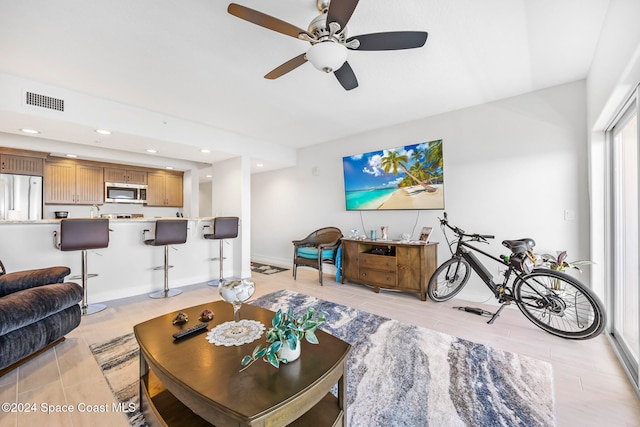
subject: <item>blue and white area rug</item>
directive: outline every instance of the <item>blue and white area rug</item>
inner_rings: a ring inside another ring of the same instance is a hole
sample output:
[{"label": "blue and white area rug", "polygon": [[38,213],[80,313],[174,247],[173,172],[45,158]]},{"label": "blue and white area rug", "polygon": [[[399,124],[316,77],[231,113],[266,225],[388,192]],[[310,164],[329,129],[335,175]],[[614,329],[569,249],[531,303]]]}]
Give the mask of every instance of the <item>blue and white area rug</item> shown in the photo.
[{"label": "blue and white area rug", "polygon": [[127,408],[132,404],[137,410],[126,413],[131,427],[142,427],[147,425],[140,409],[139,388],[139,375],[140,371],[139,356],[139,348],[133,332],[102,343],[90,345],[90,349],[99,365],[117,401]]},{"label": "blue and white area rug", "polygon": [[[347,405],[348,425],[352,427],[423,426],[510,426],[534,427],[555,426],[554,397],[552,371],[549,363],[513,353],[499,350],[441,333],[410,325],[345,306],[286,290],[282,290],[256,299],[251,303],[274,311],[280,308],[287,309],[290,305],[297,313],[312,307],[327,312],[327,322],[321,329],[351,344],[352,348],[348,361],[347,386]],[[118,401],[125,403],[138,402],[138,347],[132,333],[104,343],[92,345],[91,349]],[[128,414],[131,426],[145,426],[144,417],[139,412]]]},{"label": "blue and white area rug", "polygon": [[347,386],[347,412],[349,426],[483,426],[555,426],[555,420],[552,369],[549,363],[509,352],[499,350],[441,333],[410,325],[345,306],[286,290],[282,290],[256,299],[251,303],[275,311],[279,308],[294,307],[294,312],[303,312],[308,306],[327,312],[327,322],[321,329],[351,344],[352,348],[348,361]]}]

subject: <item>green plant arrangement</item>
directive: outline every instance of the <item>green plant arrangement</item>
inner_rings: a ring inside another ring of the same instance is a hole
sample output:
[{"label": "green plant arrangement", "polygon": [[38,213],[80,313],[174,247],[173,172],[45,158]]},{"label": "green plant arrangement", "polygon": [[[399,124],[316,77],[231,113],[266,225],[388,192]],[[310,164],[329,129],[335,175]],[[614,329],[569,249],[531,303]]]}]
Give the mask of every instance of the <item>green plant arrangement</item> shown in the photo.
[{"label": "green plant arrangement", "polygon": [[591,261],[587,260],[567,261],[567,251],[558,251],[556,256],[548,254],[542,255],[542,259],[547,267],[553,270],[559,271],[563,271],[568,268],[572,268],[576,269],[581,272],[580,267],[581,265],[595,264]]},{"label": "green plant arrangement", "polygon": [[245,367],[240,370],[242,371],[247,368],[257,360],[262,359],[279,369],[280,363],[288,363],[287,359],[280,357],[279,352],[283,345],[288,344],[290,349],[295,350],[300,341],[304,337],[310,344],[318,344],[318,340],[315,333],[319,325],[326,322],[325,313],[320,311],[316,316],[316,310],[310,307],[302,316],[295,318],[292,308],[289,308],[286,314],[279,308],[272,321],[272,326],[265,334],[268,346],[263,348],[261,343],[254,349],[251,355],[245,355],[240,364]]}]

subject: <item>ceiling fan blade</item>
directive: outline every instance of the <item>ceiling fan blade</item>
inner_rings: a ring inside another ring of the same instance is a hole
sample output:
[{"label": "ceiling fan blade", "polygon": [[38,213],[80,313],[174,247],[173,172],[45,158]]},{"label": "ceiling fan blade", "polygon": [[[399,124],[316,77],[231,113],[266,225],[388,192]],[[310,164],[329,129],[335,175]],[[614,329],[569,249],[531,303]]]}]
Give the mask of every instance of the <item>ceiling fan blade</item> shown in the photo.
[{"label": "ceiling fan blade", "polygon": [[342,67],[334,72],[334,74],[338,80],[345,90],[351,90],[358,87],[357,79],[353,71],[348,62],[345,62]]},{"label": "ceiling fan blade", "polygon": [[292,37],[297,38],[300,33],[308,34],[307,31],[286,22],[252,9],[237,4],[231,3],[228,7],[227,12],[239,18],[263,27]]},{"label": "ceiling fan blade", "polygon": [[307,60],[304,52],[303,54],[295,57],[279,66],[264,76],[264,78],[269,79],[275,79],[291,71],[305,63]]},{"label": "ceiling fan blade", "polygon": [[348,43],[354,39],[359,41],[360,45],[353,50],[371,51],[392,50],[408,49],[421,47],[426,43],[428,32],[410,31],[399,31],[395,32],[373,33],[351,37],[345,42]]},{"label": "ceiling fan blade", "polygon": [[341,30],[345,28],[353,13],[358,3],[358,0],[332,0],[329,5],[329,8],[327,12],[327,25],[331,22],[336,22],[340,24]]}]

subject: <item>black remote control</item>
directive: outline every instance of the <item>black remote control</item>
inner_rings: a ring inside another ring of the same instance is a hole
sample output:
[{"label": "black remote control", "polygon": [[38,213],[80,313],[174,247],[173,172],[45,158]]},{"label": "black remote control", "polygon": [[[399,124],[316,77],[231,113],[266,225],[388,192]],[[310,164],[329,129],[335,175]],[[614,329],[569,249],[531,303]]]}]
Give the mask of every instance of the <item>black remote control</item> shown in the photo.
[{"label": "black remote control", "polygon": [[206,330],[208,325],[205,323],[200,323],[194,326],[177,332],[173,334],[173,338],[176,340],[183,338],[190,335],[195,334],[204,330]]}]

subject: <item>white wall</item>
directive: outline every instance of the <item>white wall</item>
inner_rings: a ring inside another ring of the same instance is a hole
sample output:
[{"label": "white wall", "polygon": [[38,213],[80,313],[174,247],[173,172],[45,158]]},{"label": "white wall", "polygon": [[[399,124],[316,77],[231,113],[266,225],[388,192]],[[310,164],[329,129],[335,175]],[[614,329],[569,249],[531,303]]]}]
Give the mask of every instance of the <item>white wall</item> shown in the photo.
[{"label": "white wall", "polygon": [[[556,87],[458,111],[395,126],[299,150],[297,167],[254,175],[252,183],[252,259],[290,265],[292,257],[291,240],[303,237],[315,229],[325,226],[339,226],[345,235],[353,228],[378,229],[382,225],[389,225],[389,238],[396,238],[403,232],[412,231],[415,239],[423,226],[434,226],[432,241],[439,241],[439,261],[446,259],[448,251],[437,221],[443,211],[379,211],[345,212],[342,160],[343,156],[437,139],[444,139],[445,208],[452,223],[470,232],[493,233],[497,238],[489,250],[496,254],[503,253],[500,240],[531,237],[536,240],[538,253],[568,250],[571,260],[589,258],[589,212],[587,178],[586,105],[584,80]],[[575,219],[565,221],[565,210]],[[480,285],[476,281],[471,288],[471,293]],[[483,297],[488,297],[488,291],[481,289]]]},{"label": "white wall", "polygon": [[640,12],[640,3],[636,0],[612,0],[602,31],[600,39],[587,80],[587,107],[588,115],[590,184],[591,204],[590,208],[592,221],[590,229],[591,241],[591,259],[597,263],[591,268],[594,279],[594,290],[607,302],[607,294],[604,287],[606,270],[606,239],[605,231],[607,220],[607,202],[605,198],[606,175],[607,171],[604,132],[631,92],[640,81],[640,27],[637,23]]},{"label": "white wall", "polygon": [[213,205],[212,196],[212,184],[209,180],[208,182],[199,183],[199,217],[212,217],[212,203]]},{"label": "white wall", "polygon": [[[240,218],[238,238],[225,240],[224,252],[233,260],[229,266],[233,271],[228,270],[225,263],[225,277],[231,276],[244,278],[251,276],[250,264],[251,220],[251,196],[250,162],[248,157],[243,156],[216,163],[212,169],[212,208],[213,216],[236,216]],[[218,241],[214,242],[218,246]]]}]

